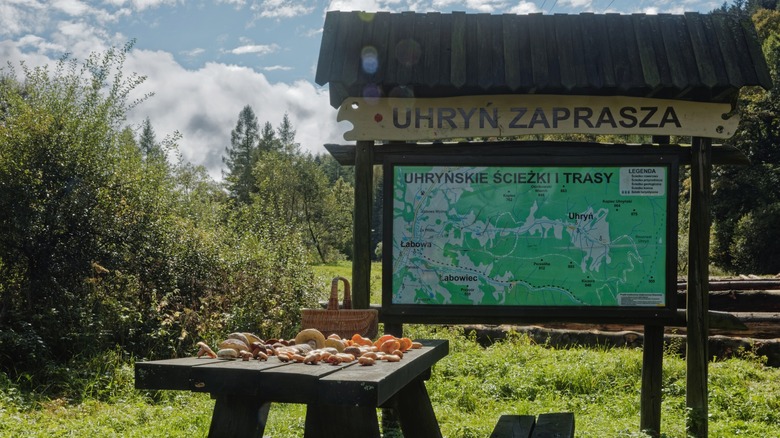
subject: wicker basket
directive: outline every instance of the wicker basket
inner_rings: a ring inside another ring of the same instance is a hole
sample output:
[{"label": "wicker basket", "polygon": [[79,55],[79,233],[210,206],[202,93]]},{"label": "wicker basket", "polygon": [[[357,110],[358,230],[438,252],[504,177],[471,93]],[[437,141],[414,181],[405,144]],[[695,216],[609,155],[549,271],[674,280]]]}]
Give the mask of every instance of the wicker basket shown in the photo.
[{"label": "wicker basket", "polygon": [[[368,338],[375,338],[378,332],[378,311],[374,309],[352,309],[350,287],[349,281],[343,277],[335,277],[332,281],[330,297],[328,303],[327,309],[302,309],[302,329],[314,328],[320,331],[326,336],[336,333],[342,338],[349,339],[356,333]],[[339,310],[338,293],[338,284],[341,280],[344,284],[344,297],[342,308]]]}]

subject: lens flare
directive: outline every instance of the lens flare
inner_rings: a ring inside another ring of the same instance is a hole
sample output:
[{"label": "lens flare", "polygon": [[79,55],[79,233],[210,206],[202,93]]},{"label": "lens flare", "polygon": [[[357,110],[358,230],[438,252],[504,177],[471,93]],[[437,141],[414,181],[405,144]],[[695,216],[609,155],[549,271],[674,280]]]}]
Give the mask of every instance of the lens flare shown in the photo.
[{"label": "lens flare", "polygon": [[367,46],[362,49],[361,54],[361,65],[364,72],[368,74],[375,74],[379,67],[378,53],[375,47],[371,46]]}]

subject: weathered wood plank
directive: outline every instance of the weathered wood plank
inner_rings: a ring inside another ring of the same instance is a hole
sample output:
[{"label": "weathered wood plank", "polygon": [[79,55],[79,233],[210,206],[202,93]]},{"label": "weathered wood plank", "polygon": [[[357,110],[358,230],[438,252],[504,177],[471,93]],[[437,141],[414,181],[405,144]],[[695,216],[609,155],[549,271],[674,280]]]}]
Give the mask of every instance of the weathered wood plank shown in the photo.
[{"label": "weathered wood plank", "polygon": [[603,55],[600,51],[595,32],[589,32],[594,26],[594,15],[591,13],[580,14],[580,19],[582,26],[580,37],[584,40],[584,50],[586,63],[585,68],[588,80],[587,82],[589,87],[600,88],[604,86],[604,79],[602,75],[602,63],[600,59]]},{"label": "weathered wood plank", "polygon": [[439,83],[440,73],[440,67],[442,64],[440,57],[443,50],[441,46],[441,26],[442,22],[440,13],[431,13],[426,15],[426,21],[424,29],[428,30],[424,35],[423,57],[424,75],[424,83],[429,86],[434,86]]},{"label": "weathered wood plank", "polygon": [[575,430],[575,419],[573,413],[565,412],[560,413],[550,413],[540,414],[537,419],[531,437],[534,438],[573,438]]},{"label": "weathered wood plank", "polygon": [[386,12],[379,12],[373,15],[371,30],[371,45],[377,50],[377,61],[378,65],[376,71],[371,78],[375,83],[382,83],[387,75],[387,68],[389,52],[389,44],[388,40],[390,31],[390,13]]},{"label": "weathered wood plank", "polygon": [[366,22],[350,20],[353,24],[345,28],[346,32],[344,40],[341,43],[345,49],[343,53],[347,54],[339,61],[343,64],[341,77],[342,83],[349,87],[356,82],[360,71],[362,71],[361,56],[357,56],[362,50],[362,43],[364,36],[364,30],[368,31]]},{"label": "weathered wood plank", "polygon": [[676,28],[675,17],[665,14],[659,15],[660,21],[660,29],[665,51],[661,54],[668,61],[671,83],[676,89],[681,90],[685,89],[688,84],[688,77],[683,58],[687,56],[680,52],[681,48]]},{"label": "weathered wood plank", "polygon": [[439,74],[439,78],[437,85],[442,86],[446,86],[450,84],[451,71],[452,65],[451,65],[452,38],[453,14],[443,14],[441,17],[441,31],[440,40],[441,48],[439,57],[440,61]]},{"label": "weathered wood plank", "polygon": [[543,22],[544,18],[542,14],[531,14],[527,17],[531,57],[532,75],[532,83],[534,88],[545,88],[549,82],[548,62],[547,58],[548,54],[546,48],[544,26]]},{"label": "weathered wood plank", "polygon": [[415,23],[413,19],[416,15],[412,12],[405,11],[401,13],[401,17],[397,21],[395,26],[396,30],[393,51],[395,60],[396,74],[395,79],[398,84],[403,85],[413,85],[414,51],[415,44],[414,37],[414,31]]},{"label": "weathered wood plank", "polygon": [[686,405],[688,410],[687,432],[695,437],[703,438],[708,436],[708,363],[709,357],[707,340],[709,329],[708,307],[709,259],[711,177],[711,140],[702,138],[694,138],[691,168],[690,222],[689,229],[689,262],[687,304],[687,346],[686,363],[687,367],[686,394]]},{"label": "weathered wood plank", "polygon": [[632,88],[632,73],[628,58],[628,48],[626,44],[624,29],[624,24],[625,20],[618,14],[607,14],[605,18],[606,29],[608,45],[612,58],[612,70],[614,74],[616,87],[624,91]]},{"label": "weathered wood plank", "polygon": [[579,91],[585,89],[589,86],[588,69],[593,64],[591,59],[586,58],[585,49],[585,37],[582,28],[583,24],[581,20],[576,20],[572,19],[569,24],[571,29],[570,34],[572,47],[573,61],[572,70],[574,70],[576,77],[576,87]]},{"label": "weathered wood plank", "polygon": [[[476,150],[481,155],[512,155],[533,153],[537,152],[541,155],[560,155],[570,153],[582,153],[583,147],[592,147],[603,150],[605,154],[613,154],[615,149],[630,150],[643,149],[650,153],[665,153],[670,151],[679,153],[681,165],[690,164],[690,147],[675,145],[632,145],[627,148],[623,145],[609,145],[592,143],[538,142],[505,142],[483,143],[478,146],[466,143],[456,143],[443,145],[402,143],[391,145],[374,146],[374,159],[373,164],[382,164],[385,156],[389,154],[419,154],[449,156],[460,154],[474,154]],[[712,150],[713,164],[746,165],[750,163],[748,159],[740,150],[730,146],[713,146]],[[354,165],[356,145],[324,144],[325,149],[342,165]]]},{"label": "weathered wood plank", "polygon": [[679,49],[679,53],[687,80],[684,89],[700,88],[702,84],[697,65],[697,61],[696,57],[692,55],[694,51],[691,38],[690,31],[687,24],[686,16],[678,15],[673,16],[675,34]]},{"label": "weathered wood plank", "polygon": [[654,437],[660,436],[661,424],[662,386],[663,382],[662,375],[663,364],[664,326],[646,325],[644,331],[642,378],[640,401],[640,430]]},{"label": "weathered wood plank", "polygon": [[526,438],[530,437],[536,420],[533,415],[502,415],[491,433],[490,438]]},{"label": "weathered wood plank", "polygon": [[637,54],[640,61],[641,69],[637,74],[642,76],[644,82],[651,90],[660,86],[662,81],[660,75],[657,59],[653,44],[653,36],[650,29],[649,19],[645,14],[631,16],[634,23],[633,27],[638,50]]},{"label": "weathered wood plank", "polygon": [[706,37],[702,16],[697,13],[686,13],[685,16],[690,37],[691,45],[701,81],[701,83],[711,88],[715,87],[719,82],[714,70],[714,64],[710,44]]},{"label": "weathered wood plank", "polygon": [[424,383],[423,379],[417,379],[402,388],[394,399],[394,408],[398,415],[404,438],[443,438],[437,421],[434,410]]},{"label": "weathered wood plank", "polygon": [[712,19],[712,14],[702,14],[700,18],[702,26],[702,31],[706,39],[706,43],[709,47],[710,53],[710,59],[713,65],[713,69],[716,79],[715,87],[721,88],[728,87],[729,79],[726,71],[725,62],[718,43],[719,36],[716,32]]},{"label": "weathered wood plank", "polygon": [[621,24],[622,35],[619,36],[623,40],[623,44],[626,48],[626,60],[630,70],[630,76],[627,83],[629,90],[643,87],[648,85],[644,80],[642,64],[640,57],[640,50],[637,44],[636,33],[634,27],[635,23],[633,19],[630,20],[622,19]]},{"label": "weathered wood plank", "polygon": [[136,362],[134,367],[135,379],[135,389],[141,389],[166,390],[186,390],[190,388],[190,369],[197,366],[219,363],[220,359],[210,359],[205,357],[201,358],[194,357],[190,358],[162,360],[143,362]]},{"label": "weathered wood plank", "polygon": [[413,23],[413,38],[407,43],[410,47],[411,54],[409,55],[412,74],[412,84],[425,84],[428,78],[427,73],[426,58],[428,50],[424,44],[427,35],[433,33],[429,26],[429,18],[428,14],[416,14]]},{"label": "weathered wood plank", "polygon": [[547,83],[549,88],[557,91],[561,89],[561,62],[559,57],[560,49],[555,33],[555,28],[556,16],[543,15],[541,20],[544,31],[542,43],[546,51],[547,69]]},{"label": "weathered wood plank", "polygon": [[259,438],[263,437],[269,411],[271,403],[254,397],[221,394],[217,396],[208,435],[209,438],[232,438],[236,437]]},{"label": "weathered wood plank", "polygon": [[373,159],[374,147],[373,142],[361,141],[356,144],[355,173],[353,236],[352,291],[353,309],[364,309],[369,308],[370,302],[371,244],[371,221],[373,198]]},{"label": "weathered wood plank", "polygon": [[[476,43],[478,48],[477,53],[478,66],[484,67],[477,70],[477,82],[481,88],[487,88],[493,86],[495,82],[494,77],[494,71],[498,68],[495,64],[493,48],[493,32],[496,31],[500,32],[500,29],[494,29],[491,22],[491,16],[488,14],[478,14],[476,17]],[[490,65],[493,68],[483,68]]]},{"label": "weathered wood plank", "polygon": [[596,38],[596,48],[598,55],[598,63],[602,81],[602,86],[609,89],[618,87],[618,85],[613,67],[614,58],[611,52],[611,46],[607,29],[606,16],[602,15],[593,15],[592,19],[595,27],[593,31]]},{"label": "weathered wood plank", "polygon": [[552,23],[555,30],[555,38],[557,42],[558,54],[560,61],[558,66],[560,73],[560,84],[569,91],[577,86],[577,75],[575,57],[573,49],[572,32],[572,21],[568,15],[557,17],[557,21]]},{"label": "weathered wood plank", "polygon": [[333,405],[308,405],[306,414],[304,438],[360,437],[371,438],[380,438],[379,426],[376,409],[369,407],[360,407]]},{"label": "weathered wood plank", "polygon": [[736,87],[742,87],[745,83],[745,78],[743,77],[741,68],[733,60],[738,59],[737,48],[733,39],[728,37],[730,31],[727,22],[730,18],[725,14],[712,14],[711,17],[713,26],[716,34],[721,36],[716,40],[724,59],[729,61],[725,63],[725,69],[727,73],[729,84]]},{"label": "weathered wood plank", "polygon": [[502,17],[503,56],[505,73],[504,71],[505,82],[508,88],[513,91],[517,90],[522,84],[523,80],[521,74],[521,45],[520,40],[523,36],[528,37],[525,29],[520,27],[520,21],[518,17],[514,15],[504,14]]},{"label": "weathered wood plank", "polygon": [[452,12],[451,50],[450,71],[450,83],[457,88],[464,86],[467,81],[467,60],[466,55],[467,51],[466,42],[466,14],[463,12]]},{"label": "weathered wood plank", "polygon": [[466,14],[466,27],[465,36],[466,52],[465,56],[466,62],[466,71],[467,83],[470,85],[477,85],[480,71],[482,70],[481,64],[479,62],[479,46],[479,35],[473,30],[477,28],[479,14]]},{"label": "weathered wood plank", "polygon": [[337,22],[338,18],[341,14],[336,11],[329,11],[326,15],[326,19],[323,26],[323,31],[320,48],[316,73],[315,76],[315,82],[319,85],[324,85],[330,81],[336,76],[331,73],[331,66],[336,47],[336,36],[339,27]]},{"label": "weathered wood plank", "polygon": [[[352,32],[353,26],[350,14],[338,14],[334,16],[337,22],[334,40],[334,48],[347,47],[350,34]],[[340,79],[338,82],[346,86],[351,85],[346,83],[341,78],[345,76],[345,61],[348,56],[352,55],[343,50],[333,50],[330,54],[330,65],[329,74]]]}]

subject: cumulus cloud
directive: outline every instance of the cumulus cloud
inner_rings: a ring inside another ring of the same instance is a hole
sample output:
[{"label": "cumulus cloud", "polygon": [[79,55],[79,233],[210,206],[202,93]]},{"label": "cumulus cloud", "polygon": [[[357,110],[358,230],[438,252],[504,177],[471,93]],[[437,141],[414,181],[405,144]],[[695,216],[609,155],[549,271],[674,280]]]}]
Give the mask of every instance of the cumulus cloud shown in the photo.
[{"label": "cumulus cloud", "polygon": [[137,126],[148,116],[158,136],[168,134],[178,130],[183,136],[180,147],[184,159],[194,164],[203,164],[214,178],[220,178],[222,166],[221,158],[230,142],[230,132],[235,126],[240,111],[247,104],[252,107],[261,123],[270,122],[274,127],[278,126],[286,111],[297,132],[296,139],[304,150],[323,153],[323,144],[343,142],[343,133],[346,129],[335,122],[336,110],[330,107],[328,93],[304,80],[290,84],[270,83],[264,75],[248,68],[211,62],[196,70],[187,70],[177,63],[170,53],[158,51],[134,50],[127,62],[128,69],[147,76],[147,81],[135,91],[139,96],[154,91],[154,96],[134,109],[128,120]]},{"label": "cumulus cloud", "polygon": [[30,33],[36,33],[42,31],[48,22],[47,5],[40,1],[34,0],[9,0],[0,2],[0,36],[9,36]]}]

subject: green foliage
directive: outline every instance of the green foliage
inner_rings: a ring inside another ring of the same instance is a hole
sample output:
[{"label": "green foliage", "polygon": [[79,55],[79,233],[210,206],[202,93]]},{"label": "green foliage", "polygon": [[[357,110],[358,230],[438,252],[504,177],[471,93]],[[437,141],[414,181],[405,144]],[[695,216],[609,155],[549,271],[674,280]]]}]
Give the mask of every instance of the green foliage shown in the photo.
[{"label": "green foliage", "polygon": [[[125,113],[139,101],[129,102],[128,95],[144,78],[122,73],[127,47],[92,56],[82,63],[64,58],[54,69],[22,67],[21,76],[10,66],[0,77],[0,274],[0,372],[23,387],[49,394],[66,394],[74,398],[110,398],[126,374],[111,375],[116,357],[168,357],[192,351],[195,341],[212,340],[228,331],[241,330],[289,336],[300,321],[300,308],[312,306],[313,275],[306,262],[307,248],[301,235],[286,222],[258,221],[247,223],[242,208],[228,209],[226,193],[202,169],[181,161],[170,166],[166,156],[176,154],[177,133],[157,142],[149,120],[143,124],[140,141],[148,153],[143,154],[130,128],[123,126]],[[89,377],[80,372],[84,366],[98,374],[90,387],[78,386]]]},{"label": "green foliage", "polygon": [[768,91],[755,89],[743,90],[739,105],[741,121],[738,131],[728,143],[740,149],[751,161],[750,166],[715,166],[713,173],[713,216],[714,234],[712,244],[712,260],[718,266],[728,271],[737,271],[758,274],[774,274],[780,271],[780,247],[774,245],[772,226],[777,222],[776,205],[780,204],[780,195],[777,188],[780,183],[780,101],[777,97],[780,89],[780,20],[778,11],[760,11],[754,16],[760,33],[766,37],[763,48],[770,67],[774,88]]},{"label": "green foliage", "polygon": [[253,197],[251,206],[258,224],[264,221],[277,221],[290,224],[303,235],[319,261],[324,263],[336,260],[343,254],[351,254],[352,215],[354,194],[352,186],[340,179],[330,186],[325,174],[314,158],[308,154],[269,151],[261,154],[255,167],[256,193]]}]

